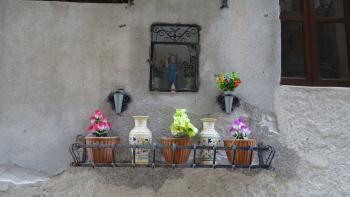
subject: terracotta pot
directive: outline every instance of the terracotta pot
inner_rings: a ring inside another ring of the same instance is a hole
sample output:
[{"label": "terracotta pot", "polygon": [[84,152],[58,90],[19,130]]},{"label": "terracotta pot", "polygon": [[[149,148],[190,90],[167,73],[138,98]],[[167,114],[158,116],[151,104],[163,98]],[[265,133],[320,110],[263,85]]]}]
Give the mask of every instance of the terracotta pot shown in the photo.
[{"label": "terracotta pot", "polygon": [[[236,150],[236,152],[235,161],[232,163],[233,157],[233,151],[231,150],[226,150],[226,152],[229,162],[231,163],[235,165],[250,165],[251,163],[250,159],[251,155],[251,151],[247,150]],[[246,147],[251,146],[255,147],[256,145],[256,140],[254,139],[225,139],[224,142],[225,147],[232,147],[232,145],[234,145],[238,147]],[[253,154],[252,157],[254,155],[254,151],[253,150]]]},{"label": "terracotta pot", "polygon": [[[89,159],[94,163],[112,163],[113,161],[113,149],[111,148],[87,148],[88,154]],[[119,144],[120,138],[118,137],[86,137],[86,143],[87,145],[100,144],[105,144],[112,145]]]},{"label": "terracotta pot", "polygon": [[[191,146],[192,144],[192,142],[190,138],[172,138],[164,137],[159,141],[164,145],[170,145],[175,144],[178,146]],[[174,163],[176,164],[180,164],[187,163],[191,150],[183,149],[179,149],[175,151],[175,159]],[[162,151],[163,156],[168,164],[172,164],[173,162],[173,152],[172,148],[164,148]]]}]

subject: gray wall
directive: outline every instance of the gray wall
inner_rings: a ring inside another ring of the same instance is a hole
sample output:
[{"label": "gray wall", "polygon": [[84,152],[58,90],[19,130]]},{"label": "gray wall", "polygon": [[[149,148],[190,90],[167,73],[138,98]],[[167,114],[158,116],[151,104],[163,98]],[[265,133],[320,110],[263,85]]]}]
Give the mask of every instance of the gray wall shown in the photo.
[{"label": "gray wall", "polygon": [[[257,137],[272,144],[278,151],[274,163],[275,171],[222,170],[198,169],[175,170],[163,169],[132,169],[128,168],[114,169],[89,169],[69,168],[65,173],[33,187],[8,186],[4,196],[108,196],[119,194],[123,196],[233,196],[257,196],[261,197],[284,196],[350,196],[350,190],[349,186],[350,176],[349,158],[350,150],[348,145],[350,136],[348,129],[350,116],[350,90],[346,88],[307,88],[282,86],[277,89],[276,94],[275,108],[278,119],[279,131],[274,131],[271,127],[268,132],[263,130],[255,131],[260,133]],[[271,119],[251,107],[252,112],[252,118],[258,121],[259,117],[263,119],[260,126],[264,128],[267,124],[271,124]],[[266,136],[270,139],[263,139],[261,135]],[[224,115],[218,118],[225,119]],[[249,106],[245,106],[248,111]]]},{"label": "gray wall", "polygon": [[[0,124],[7,127],[1,139],[0,148],[0,163],[11,162],[26,167],[35,168],[49,173],[65,167],[70,159],[67,153],[67,147],[76,134],[84,133],[88,123],[88,117],[96,108],[100,108],[107,113],[112,121],[117,122],[114,126],[115,133],[125,137],[133,125],[130,115],[151,115],[150,121],[157,125],[152,126],[155,132],[168,129],[171,122],[171,116],[175,108],[186,108],[191,113],[199,117],[209,114],[220,112],[219,106],[215,104],[215,98],[219,93],[215,88],[214,73],[233,70],[239,71],[244,83],[236,92],[243,101],[267,111],[273,111],[273,93],[278,84],[280,70],[279,49],[278,1],[266,4],[264,0],[241,0],[231,2],[231,8],[221,11],[219,1],[205,0],[171,0],[167,1],[151,0],[137,0],[134,6],[128,7],[124,4],[88,4],[2,0],[0,5],[1,11],[1,38],[0,97]],[[149,57],[150,37],[150,25],[155,22],[182,23],[195,23],[201,26],[200,89],[199,93],[180,93],[176,94],[149,92],[148,88],[149,74],[149,67],[146,61]],[[131,93],[134,102],[129,106],[130,111],[120,118],[115,115],[105,101],[108,94],[120,86],[124,87]],[[162,120],[162,116],[168,116],[167,120]],[[126,27],[120,28],[124,23]]]},{"label": "gray wall", "polygon": [[[349,196],[349,188],[345,183],[349,182],[349,149],[347,145],[350,136],[348,131],[350,115],[350,90],[345,88],[307,88],[279,86],[280,60],[280,29],[278,0],[231,0],[229,9],[219,11],[219,1],[205,0],[135,0],[136,5],[131,7],[114,4],[87,4],[0,0],[0,124],[3,129],[0,141],[0,164],[0,182],[6,176],[12,178],[16,173],[18,179],[32,177],[38,180],[66,169],[70,160],[67,148],[77,134],[83,134],[89,122],[87,117],[97,108],[101,108],[109,117],[113,124],[113,134],[121,136],[124,144],[133,125],[132,115],[150,115],[149,128],[153,131],[155,142],[163,135],[169,135],[168,128],[171,123],[174,110],[179,107],[188,109],[191,118],[197,127],[201,127],[200,118],[210,116],[218,119],[217,129],[224,138],[231,119],[238,116],[248,116],[254,129],[253,137],[259,141],[273,145],[278,150],[274,163],[276,171],[245,171],[229,172],[225,170],[177,170],[89,169],[69,169],[64,173],[36,187],[12,187],[3,195],[14,196],[41,195],[75,196],[80,195],[92,196],[120,194],[141,195],[154,195],[163,196],[171,193],[175,195],[248,196]],[[150,25],[155,22],[184,23],[196,23],[201,25],[200,88],[199,93],[157,93],[148,91],[149,69],[145,62],[148,58],[150,42]],[[217,72],[235,70],[240,73],[244,84],[236,92],[242,100],[241,106],[230,116],[223,114],[215,103],[216,91],[213,75]],[[133,95],[133,102],[122,116],[116,116],[105,100],[108,94],[122,85]],[[103,190],[108,185],[108,190]]]}]

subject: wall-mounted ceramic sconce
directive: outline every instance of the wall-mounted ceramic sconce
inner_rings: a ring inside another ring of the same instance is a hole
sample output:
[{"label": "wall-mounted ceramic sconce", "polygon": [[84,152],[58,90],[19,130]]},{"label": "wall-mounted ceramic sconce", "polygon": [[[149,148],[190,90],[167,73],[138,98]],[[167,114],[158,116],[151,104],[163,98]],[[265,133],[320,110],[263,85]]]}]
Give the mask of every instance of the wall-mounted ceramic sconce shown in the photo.
[{"label": "wall-mounted ceramic sconce", "polygon": [[127,105],[131,102],[131,97],[130,95],[126,93],[124,89],[120,88],[113,92],[112,91],[108,97],[108,101],[111,105],[112,109],[116,111],[117,114],[120,114],[127,109]]},{"label": "wall-mounted ceramic sconce", "polygon": [[122,112],[122,108],[124,96],[124,90],[122,89],[119,90],[114,93],[114,100],[115,110],[117,114],[120,114]]},{"label": "wall-mounted ceramic sconce", "polygon": [[239,98],[232,94],[228,94],[222,93],[217,97],[217,101],[219,104],[222,110],[227,114],[231,114],[234,110],[235,108],[240,106],[240,102]]}]

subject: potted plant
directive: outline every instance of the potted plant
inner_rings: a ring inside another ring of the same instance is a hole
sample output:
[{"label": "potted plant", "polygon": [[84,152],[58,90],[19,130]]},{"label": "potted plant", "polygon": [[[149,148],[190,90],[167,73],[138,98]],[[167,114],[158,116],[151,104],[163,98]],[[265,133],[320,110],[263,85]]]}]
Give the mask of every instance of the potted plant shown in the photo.
[{"label": "potted plant", "polygon": [[[165,137],[161,138],[161,144],[166,145],[170,145],[175,144],[178,146],[191,146],[192,142],[191,138],[195,136],[198,132],[198,130],[190,121],[190,120],[187,115],[185,109],[176,109],[176,111],[174,115],[174,120],[170,128],[173,137]],[[170,148],[165,148],[161,151],[167,163],[172,164],[170,163],[181,164],[186,163],[189,157],[191,150],[184,149],[180,149],[176,150],[174,154],[172,149]],[[175,160],[172,156],[175,155]]]},{"label": "potted plant", "polygon": [[[90,125],[87,130],[88,130],[89,134],[85,139],[86,139],[86,144],[89,145],[98,144],[113,145],[118,144],[120,140],[119,137],[108,137],[108,134],[111,128],[111,126],[109,122],[108,124],[107,118],[103,116],[101,110],[96,110],[94,115],[90,117]],[[88,148],[88,156],[91,162],[96,163],[112,163],[113,161],[113,149],[111,148]]]},{"label": "potted plant", "polygon": [[220,90],[222,90],[225,98],[225,110],[227,114],[230,114],[232,111],[232,107],[234,96],[233,92],[241,83],[238,73],[233,71],[234,72],[229,72],[218,74],[216,76],[216,80],[217,88]]},{"label": "potted plant", "polygon": [[[231,125],[228,132],[233,137],[230,139],[225,139],[224,142],[225,147],[232,147],[234,144],[237,148],[242,147],[250,147],[248,146],[255,147],[256,145],[256,140],[254,139],[249,139],[250,134],[251,130],[247,123],[245,119],[241,117],[234,120]],[[228,159],[232,164],[237,165],[250,165],[253,152],[248,150],[238,150],[240,149],[236,150],[235,160],[233,162],[233,151],[231,150],[226,150],[226,152]]]}]

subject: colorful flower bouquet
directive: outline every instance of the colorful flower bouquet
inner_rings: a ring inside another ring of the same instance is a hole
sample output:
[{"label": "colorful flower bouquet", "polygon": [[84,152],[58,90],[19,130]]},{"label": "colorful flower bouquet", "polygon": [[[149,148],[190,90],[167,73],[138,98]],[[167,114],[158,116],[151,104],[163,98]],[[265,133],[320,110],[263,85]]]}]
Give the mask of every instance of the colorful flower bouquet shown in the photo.
[{"label": "colorful flower bouquet", "polygon": [[[224,146],[229,147],[226,151],[226,152],[228,159],[232,164],[237,165],[250,165],[252,161],[251,160],[252,157],[255,151],[245,150],[240,149],[243,147],[255,147],[256,145],[256,140],[254,139],[249,139],[250,133],[251,135],[251,130],[247,122],[244,118],[241,117],[234,120],[231,125],[228,131],[229,135],[233,137],[232,138],[224,140]],[[234,146],[238,147],[236,151],[235,149],[235,156],[233,159],[233,150],[230,149]]]},{"label": "colorful flower bouquet", "polygon": [[[192,142],[191,138],[195,136],[198,132],[198,130],[190,121],[190,120],[187,115],[185,109],[176,109],[176,111],[174,115],[174,120],[171,126],[170,127],[171,133],[174,137],[165,137],[161,138],[161,144],[165,145],[169,145],[169,146],[174,144],[178,146],[191,146]],[[172,149],[170,148],[163,148],[162,153],[167,163],[171,164],[173,163],[177,164],[181,164],[186,163],[189,157],[191,150],[185,149],[177,149],[174,154]],[[175,155],[175,158],[172,157]]]},{"label": "colorful flower bouquet", "polygon": [[111,126],[109,122],[108,124],[107,118],[104,117],[102,111],[98,109],[97,108],[94,115],[90,117],[90,125],[87,130],[88,130],[88,132],[96,136],[97,137],[107,137],[109,130],[110,132]]},{"label": "colorful flower bouquet", "polygon": [[[216,77],[216,84],[218,89],[224,91],[224,93],[219,96],[218,99],[219,102],[222,106],[224,103],[224,108],[226,113],[229,114],[232,112],[234,107],[238,105],[239,105],[239,100],[233,95],[233,91],[238,87],[240,86],[241,82],[240,77],[239,79],[238,73],[233,71],[234,72],[228,72],[215,75]],[[224,98],[225,103],[222,102],[223,98]]]},{"label": "colorful flower bouquet", "polygon": [[241,83],[241,81],[239,77],[238,73],[233,71],[234,72],[229,72],[218,74],[216,76],[216,84],[218,89],[224,91],[229,91],[233,92]]},{"label": "colorful flower bouquet", "polygon": [[[120,138],[118,137],[107,137],[109,132],[111,129],[111,125],[108,123],[107,118],[104,117],[102,112],[100,111],[102,110],[96,110],[94,115],[90,117],[90,125],[87,129],[90,135],[85,138],[87,146],[88,145],[97,144],[112,145],[119,144]],[[113,155],[114,153],[112,148],[87,148],[88,156],[89,159],[93,164],[98,163],[112,163],[113,161]],[[94,136],[89,136],[92,134]]]}]

